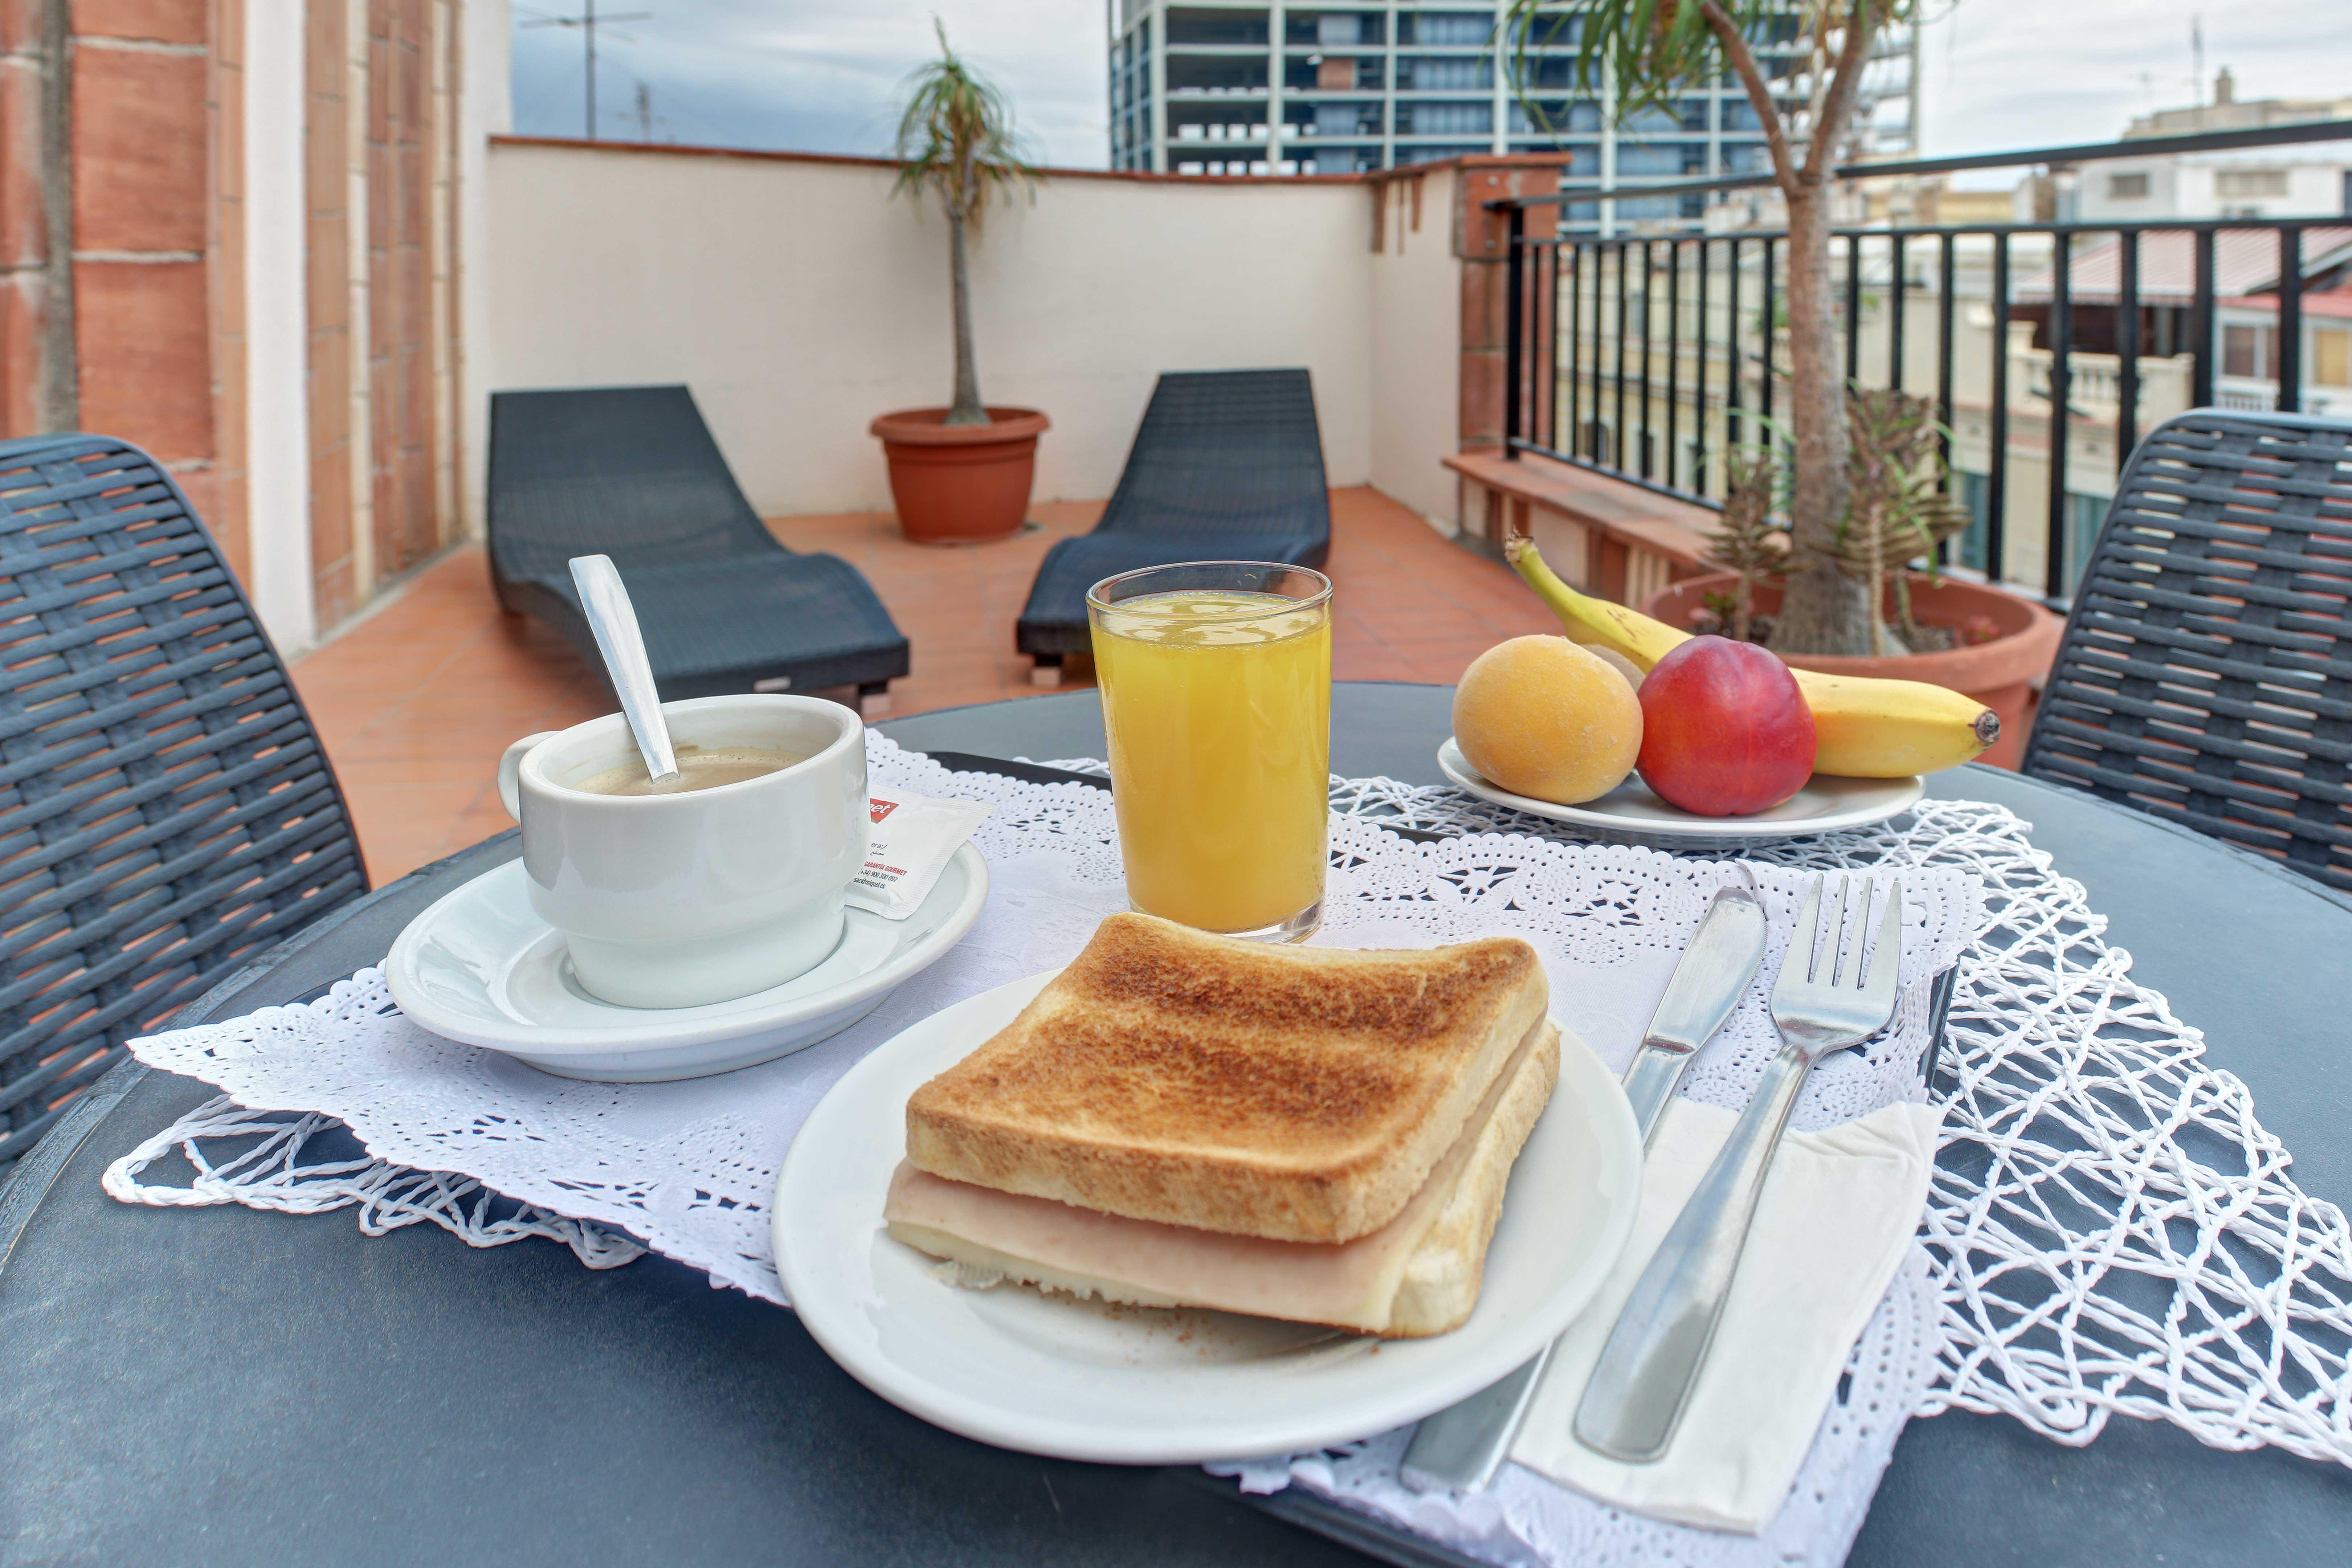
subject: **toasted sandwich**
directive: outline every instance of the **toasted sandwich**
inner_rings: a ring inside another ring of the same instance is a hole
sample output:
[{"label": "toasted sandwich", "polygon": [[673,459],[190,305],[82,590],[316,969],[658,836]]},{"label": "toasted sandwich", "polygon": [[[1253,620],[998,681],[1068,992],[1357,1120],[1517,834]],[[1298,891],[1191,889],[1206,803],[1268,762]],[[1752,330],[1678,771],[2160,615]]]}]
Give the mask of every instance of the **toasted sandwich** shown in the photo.
[{"label": "toasted sandwich", "polygon": [[885,1215],[892,1237],[950,1263],[966,1282],[1000,1279],[1140,1305],[1210,1307],[1406,1338],[1444,1332],[1469,1317],[1511,1166],[1558,1080],[1559,1034],[1547,1018],[1548,984],[1531,947],[1502,937],[1421,952],[1360,952],[1276,946],[1211,936],[1145,915],[1109,917],[1085,950],[1004,1029],[909,1097],[907,1156],[893,1179]]}]

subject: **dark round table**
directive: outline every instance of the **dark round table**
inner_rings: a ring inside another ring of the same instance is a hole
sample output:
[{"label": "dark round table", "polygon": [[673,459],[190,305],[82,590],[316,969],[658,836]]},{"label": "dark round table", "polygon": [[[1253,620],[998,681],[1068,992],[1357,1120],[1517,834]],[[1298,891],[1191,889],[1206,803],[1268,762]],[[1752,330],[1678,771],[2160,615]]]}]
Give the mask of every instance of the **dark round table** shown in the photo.
[{"label": "dark round table", "polygon": [[[866,1564],[1316,1564],[1362,1561],[1333,1536],[1400,1563],[1458,1563],[1293,1492],[1245,1506],[1231,1485],[1190,1469],[1132,1470],[1038,1459],[952,1437],[866,1394],[818,1351],[789,1311],[710,1287],[700,1273],[656,1256],[603,1273],[538,1240],[479,1252],[426,1225],[368,1240],[348,1213],[291,1217],[234,1206],[169,1211],[116,1205],[98,1186],[104,1165],[213,1092],[203,1084],[129,1066],[108,1078],[0,1187],[0,1563],[832,1563]],[[2352,903],[2255,858],[2087,797],[1972,765],[1931,779],[1931,794],[1993,800],[2017,810],[2182,1017],[2206,1029],[2213,1059],[2248,1081],[2307,1191],[2352,1202],[2352,1061],[2337,1047],[2352,1006]],[[2116,1420],[2086,1449],[2061,1448],[2004,1418],[1950,1414],[1908,1426],[1850,1561],[1868,1564],[2152,1563],[2206,1564],[2352,1561],[2352,1473],[2269,1450],[2226,1455],[2164,1425]],[[509,834],[414,874],[314,927],[196,1005],[215,1018],[304,996],[381,957],[405,920],[451,886],[517,853]],[[1101,714],[1091,691],[918,715],[879,726],[907,747],[1003,759],[1101,755]],[[1333,769],[1439,784],[1433,753],[1447,729],[1448,688],[1346,682],[1334,694]]]}]

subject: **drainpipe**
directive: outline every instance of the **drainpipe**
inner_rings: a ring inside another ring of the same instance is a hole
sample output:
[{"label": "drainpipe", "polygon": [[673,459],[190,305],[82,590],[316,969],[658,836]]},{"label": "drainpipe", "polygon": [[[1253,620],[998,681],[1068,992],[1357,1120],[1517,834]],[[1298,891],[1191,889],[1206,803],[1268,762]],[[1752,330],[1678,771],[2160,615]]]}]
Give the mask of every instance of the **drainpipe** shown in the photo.
[{"label": "drainpipe", "polygon": [[37,398],[37,415],[44,431],[71,431],[80,425],[73,262],[74,243],[73,180],[71,133],[72,0],[41,0],[39,176],[44,226],[43,320]]}]

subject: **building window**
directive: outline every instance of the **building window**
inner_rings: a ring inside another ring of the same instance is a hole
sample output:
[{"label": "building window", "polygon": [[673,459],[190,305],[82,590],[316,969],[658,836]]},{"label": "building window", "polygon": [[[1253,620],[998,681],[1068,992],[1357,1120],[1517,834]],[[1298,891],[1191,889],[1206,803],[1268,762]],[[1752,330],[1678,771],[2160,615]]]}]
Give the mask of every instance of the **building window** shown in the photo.
[{"label": "building window", "polygon": [[1398,104],[1397,125],[1399,134],[1433,135],[1489,135],[1492,130],[1491,104],[1481,102],[1406,102]]},{"label": "building window", "polygon": [[1225,11],[1188,8],[1171,8],[1163,16],[1168,41],[1172,45],[1241,46],[1264,45],[1269,41],[1267,12]]},{"label": "building window", "polygon": [[1705,172],[1706,145],[1703,142],[1620,142],[1616,156],[1616,174],[1621,177],[1672,176]]},{"label": "building window", "polygon": [[2225,325],[2222,333],[2222,374],[2227,376],[2257,379],[2268,378],[2276,361],[2275,328],[2269,326]]},{"label": "building window", "polygon": [[1763,174],[1770,172],[1771,166],[1769,147],[1763,142],[1741,143],[1725,142],[1722,152],[1722,168],[1727,174]]},{"label": "building window", "polygon": [[[1411,39],[1419,44],[1442,47],[1482,47],[1487,44],[1494,29],[1489,16],[1474,13],[1422,13],[1412,19]],[[1575,41],[1572,35],[1559,41],[1571,44]],[[1551,41],[1547,37],[1537,41]]]},{"label": "building window", "polygon": [[2316,385],[2334,387],[2352,387],[2352,329],[2321,328],[2313,331],[2310,380]]},{"label": "building window", "polygon": [[2109,174],[2107,181],[2107,195],[2110,200],[2132,200],[2147,198],[2150,193],[2150,175],[2145,172]]},{"label": "building window", "polygon": [[1343,47],[1381,45],[1385,39],[1384,16],[1379,13],[1308,12],[1292,11],[1286,16],[1285,37],[1287,43],[1296,46],[1318,46],[1324,47]]},{"label": "building window", "polygon": [[2223,198],[2282,197],[2287,195],[2287,172],[2284,169],[2223,169],[2216,172],[2215,184],[2217,196]]},{"label": "building window", "polygon": [[1338,103],[1325,102],[1306,107],[1313,118],[1300,121],[1298,133],[1320,137],[1341,137],[1379,136],[1381,132],[1381,105],[1376,102]]},{"label": "building window", "polygon": [[1492,88],[1491,62],[1482,58],[1434,58],[1411,57],[1399,60],[1399,87],[1417,90],[1488,90]]}]

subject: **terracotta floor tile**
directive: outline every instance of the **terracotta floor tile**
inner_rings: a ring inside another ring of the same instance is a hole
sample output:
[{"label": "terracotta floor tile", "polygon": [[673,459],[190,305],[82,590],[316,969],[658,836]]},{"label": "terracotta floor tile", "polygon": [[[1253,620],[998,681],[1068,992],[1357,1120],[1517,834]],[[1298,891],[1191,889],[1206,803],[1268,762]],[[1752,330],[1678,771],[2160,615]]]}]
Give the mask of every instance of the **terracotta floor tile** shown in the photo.
[{"label": "terracotta floor tile", "polygon": [[[532,730],[565,727],[610,710],[601,682],[551,629],[498,609],[479,547],[466,547],[408,582],[393,601],[298,662],[291,672],[347,791],[373,879],[379,885],[510,826],[491,785],[497,758],[508,742]],[[912,673],[892,684],[892,715],[1041,695],[1030,680],[1031,660],[1013,649],[1013,628],[1042,558],[1056,539],[1086,532],[1100,516],[1102,502],[1050,502],[1032,509],[1039,528],[990,545],[932,547],[905,542],[888,513],[814,515],[772,521],[771,530],[794,550],[833,552],[864,572],[912,644]],[[1334,543],[1329,569],[1338,589],[1333,670],[1338,679],[1450,682],[1479,650],[1506,637],[1557,629],[1550,616],[1506,568],[1445,541],[1413,513],[1368,488],[1333,491]],[[1072,660],[1060,690],[1082,689],[1093,680],[1089,661]]]}]

